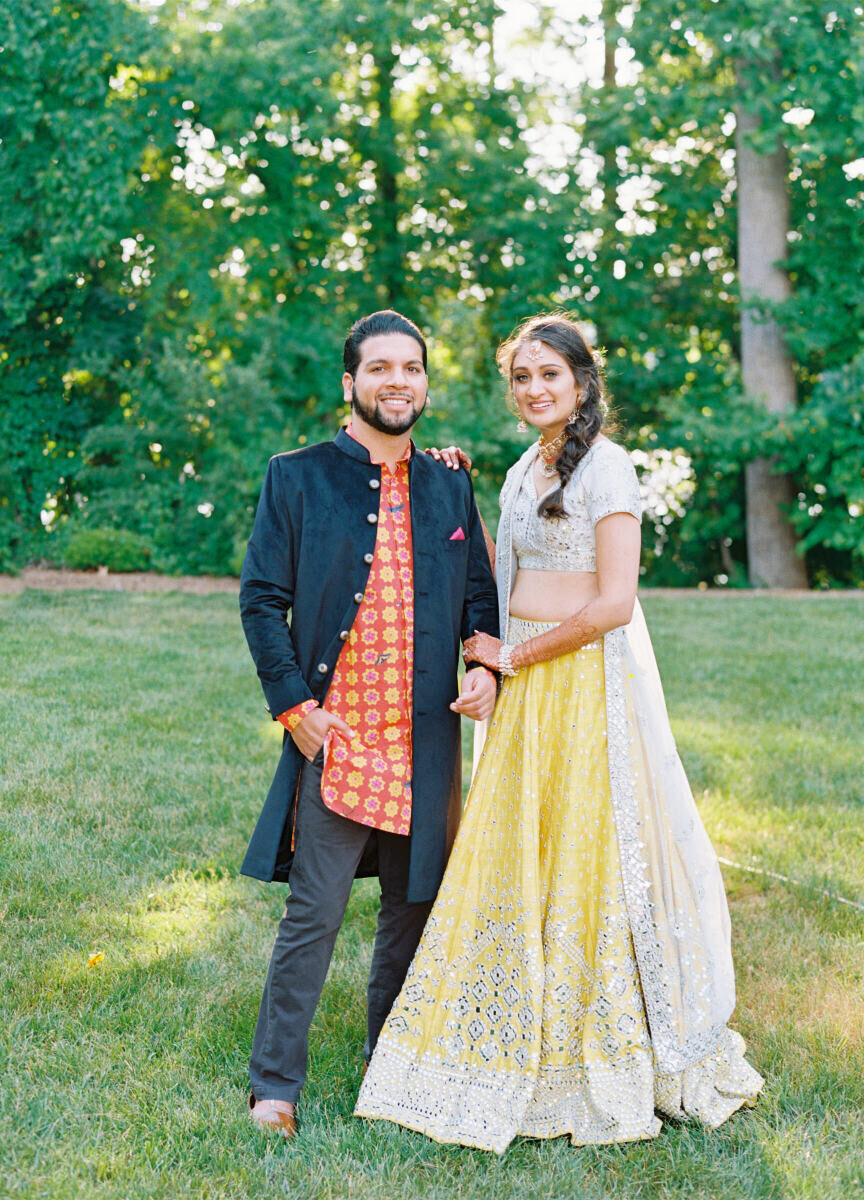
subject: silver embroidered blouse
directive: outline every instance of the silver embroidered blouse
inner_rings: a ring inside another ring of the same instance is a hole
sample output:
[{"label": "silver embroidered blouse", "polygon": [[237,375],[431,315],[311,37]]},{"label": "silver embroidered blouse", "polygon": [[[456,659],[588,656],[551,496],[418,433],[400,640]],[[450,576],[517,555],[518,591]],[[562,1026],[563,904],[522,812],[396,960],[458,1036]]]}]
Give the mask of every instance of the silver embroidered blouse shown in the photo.
[{"label": "silver embroidered blouse", "polygon": [[[623,448],[605,438],[599,438],[589,449],[574,471],[564,491],[563,501],[566,515],[562,518],[551,519],[538,515],[538,504],[549,491],[537,496],[531,468],[524,470],[520,487],[514,501],[512,516],[512,545],[519,567],[526,570],[596,571],[596,544],[594,527],[603,517],[620,512],[629,513],[641,521],[642,508],[637,476],[631,460]],[[502,508],[509,498],[508,486],[516,486],[509,473],[500,496]],[[548,490],[558,486],[556,479]]]}]

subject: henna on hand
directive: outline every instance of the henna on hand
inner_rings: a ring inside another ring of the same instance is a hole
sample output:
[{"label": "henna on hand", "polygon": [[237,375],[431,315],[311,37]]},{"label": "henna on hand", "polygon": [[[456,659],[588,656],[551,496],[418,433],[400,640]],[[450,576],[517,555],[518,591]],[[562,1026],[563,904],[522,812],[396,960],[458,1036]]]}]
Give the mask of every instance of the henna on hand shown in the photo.
[{"label": "henna on hand", "polygon": [[551,629],[513,647],[511,659],[514,668],[519,669],[555,658],[579,649],[596,640],[600,635],[600,629],[583,615],[587,610],[583,609]]},{"label": "henna on hand", "polygon": [[458,446],[452,445],[441,449],[434,447],[427,447],[424,452],[430,455],[437,461],[443,461],[447,467],[453,470],[465,469],[470,472],[473,460]]},{"label": "henna on hand", "polygon": [[464,643],[463,658],[466,662],[480,663],[495,672],[498,668],[498,656],[502,643],[499,639],[485,633],[476,633]]}]

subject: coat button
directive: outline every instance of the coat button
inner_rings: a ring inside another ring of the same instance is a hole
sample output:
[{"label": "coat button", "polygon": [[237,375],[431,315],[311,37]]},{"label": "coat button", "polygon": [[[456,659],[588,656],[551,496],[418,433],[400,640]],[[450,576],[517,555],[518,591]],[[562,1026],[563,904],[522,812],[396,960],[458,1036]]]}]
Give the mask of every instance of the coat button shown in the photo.
[{"label": "coat button", "polygon": [[318,673],[322,675],[326,674],[328,670],[328,665],[322,662],[318,664],[317,669]]},{"label": "coat button", "polygon": [[367,516],[367,522],[371,524],[376,524],[378,521],[378,517],[377,513],[369,513]]},{"label": "coat button", "polygon": [[338,636],[343,642],[347,640],[349,636],[349,630],[341,630]]},{"label": "coat button", "polygon": [[374,554],[371,552],[367,552],[364,556],[364,563],[371,565],[374,560]]},{"label": "coat button", "polygon": [[357,592],[354,596],[355,603],[360,604],[364,597],[363,593]]},{"label": "coat button", "polygon": [[377,478],[369,479],[369,485],[370,489],[376,490],[380,488],[380,482]]}]

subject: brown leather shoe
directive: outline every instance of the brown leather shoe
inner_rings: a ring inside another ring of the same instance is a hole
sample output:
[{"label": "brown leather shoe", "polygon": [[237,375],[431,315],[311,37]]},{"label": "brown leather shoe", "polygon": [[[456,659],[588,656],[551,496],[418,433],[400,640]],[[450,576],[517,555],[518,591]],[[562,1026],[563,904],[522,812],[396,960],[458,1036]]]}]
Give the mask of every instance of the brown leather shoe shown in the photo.
[{"label": "brown leather shoe", "polygon": [[290,1102],[270,1099],[258,1100],[250,1093],[249,1097],[250,1119],[260,1127],[265,1127],[279,1132],[284,1138],[289,1139],[295,1136],[298,1130],[296,1111],[296,1105]]}]

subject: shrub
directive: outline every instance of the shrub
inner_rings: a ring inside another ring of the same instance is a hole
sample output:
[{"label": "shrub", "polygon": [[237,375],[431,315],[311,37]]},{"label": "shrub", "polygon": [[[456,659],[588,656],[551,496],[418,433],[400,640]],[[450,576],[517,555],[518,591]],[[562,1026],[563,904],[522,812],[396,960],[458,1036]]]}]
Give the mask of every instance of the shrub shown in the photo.
[{"label": "shrub", "polygon": [[68,540],[63,555],[64,565],[70,569],[91,570],[101,566],[113,572],[128,572],[145,570],[150,566],[151,548],[145,539],[132,532],[107,528],[83,529],[71,535]]}]

